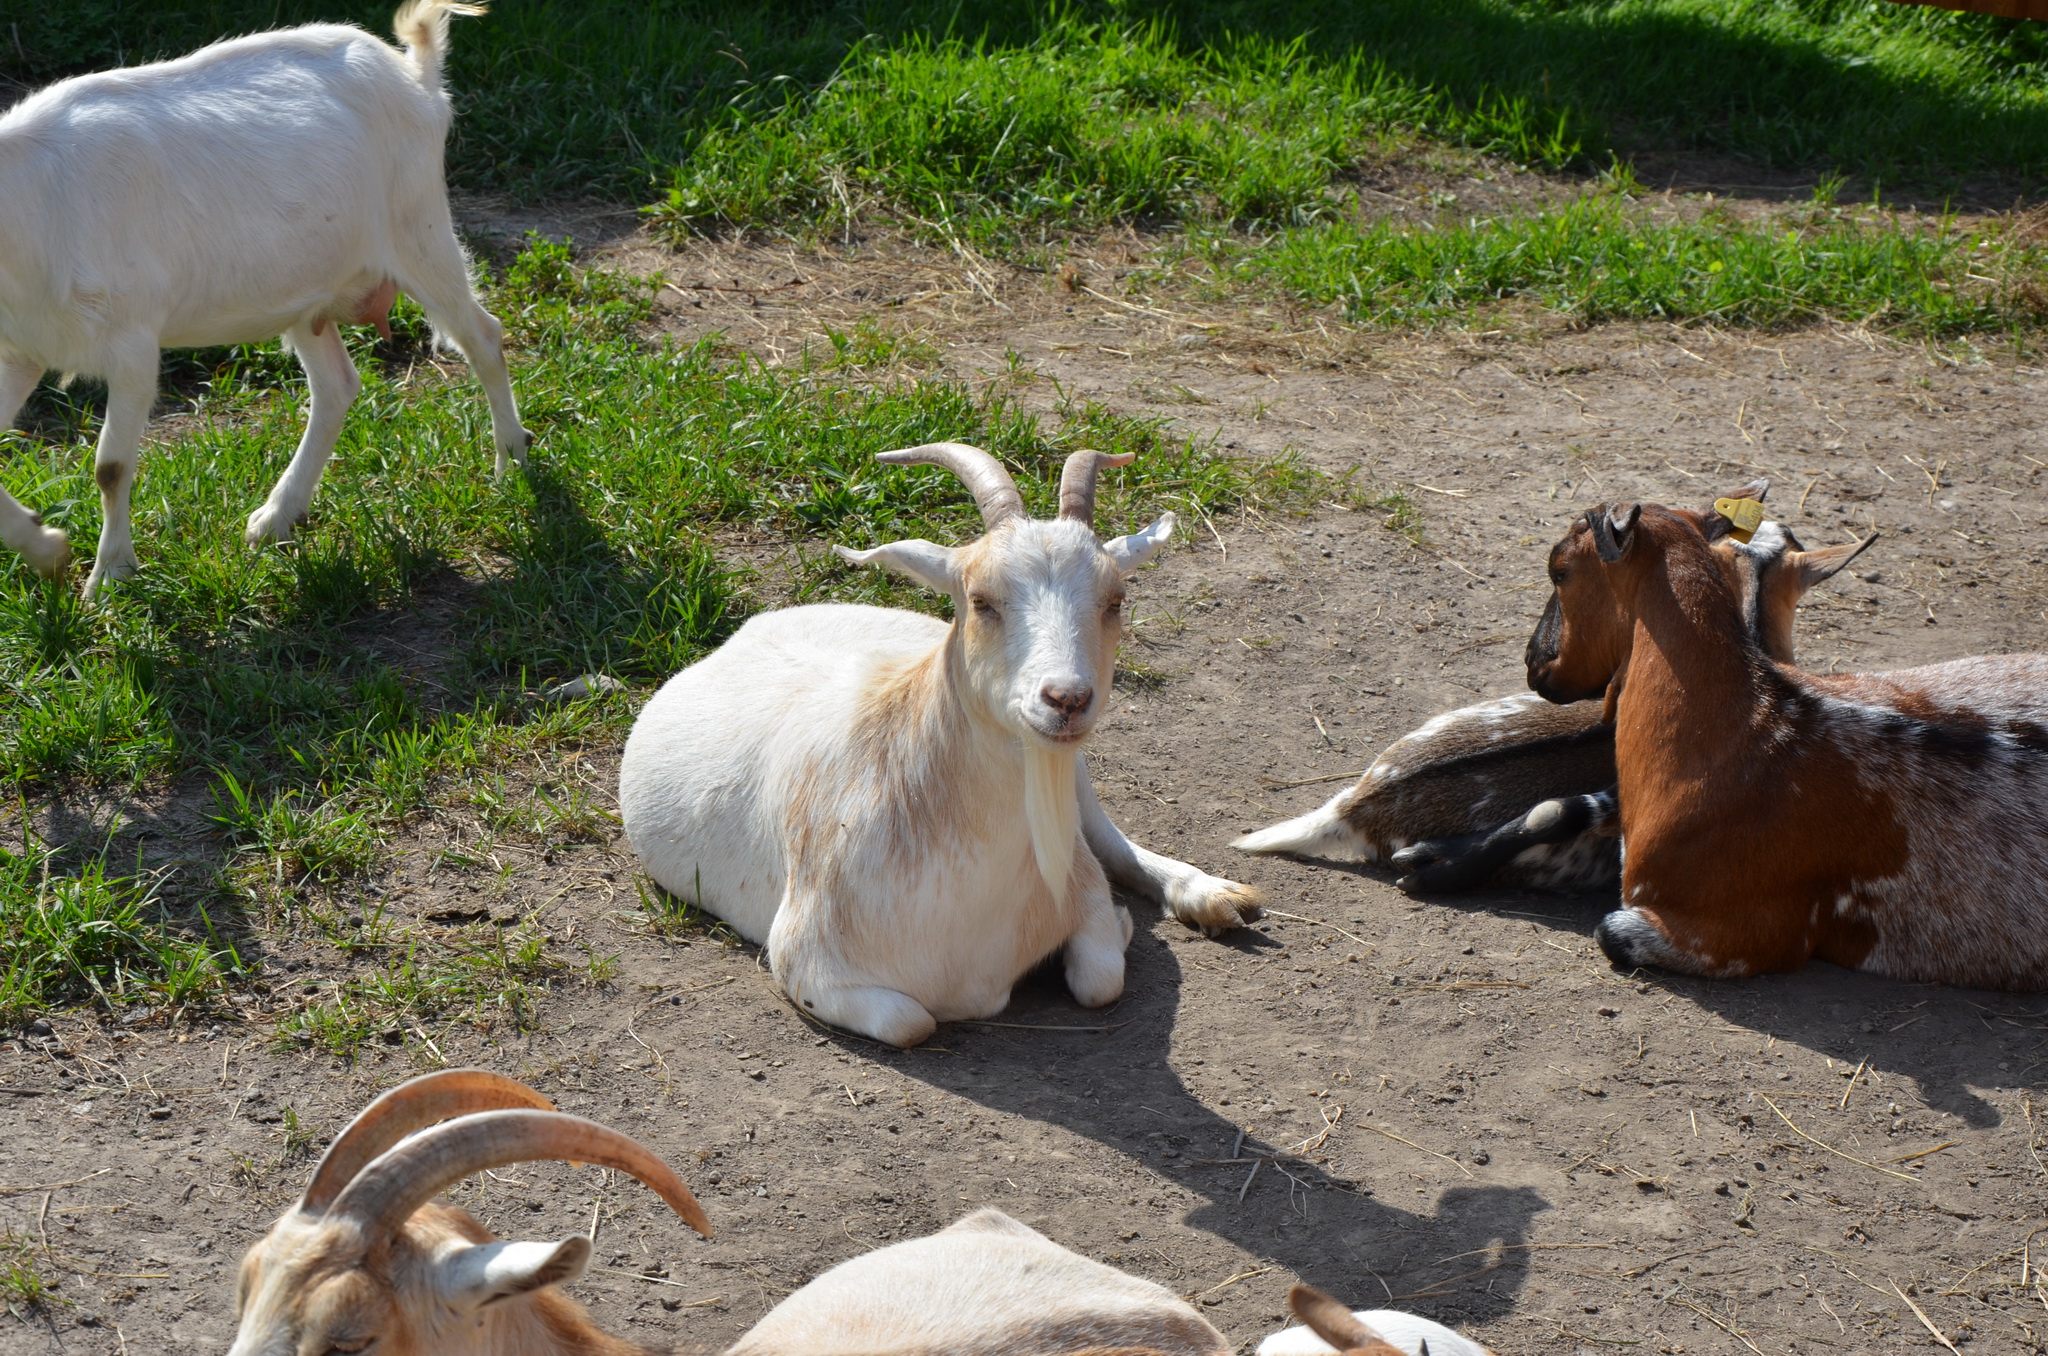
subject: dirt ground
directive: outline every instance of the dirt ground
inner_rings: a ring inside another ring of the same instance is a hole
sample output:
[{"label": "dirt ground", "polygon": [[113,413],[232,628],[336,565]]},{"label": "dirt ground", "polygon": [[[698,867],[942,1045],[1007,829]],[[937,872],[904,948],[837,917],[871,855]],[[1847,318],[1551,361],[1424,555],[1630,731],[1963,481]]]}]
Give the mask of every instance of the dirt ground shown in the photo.
[{"label": "dirt ground", "polygon": [[[559,988],[532,1035],[434,1032],[447,1060],[502,1069],[652,1145],[695,1185],[720,1232],[701,1243],[637,1183],[555,1164],[502,1170],[453,1193],[501,1233],[546,1238],[596,1227],[598,1270],[572,1288],[614,1330],[649,1344],[717,1344],[832,1263],[992,1204],[1078,1250],[1186,1293],[1246,1348],[1281,1324],[1284,1292],[1299,1277],[1357,1304],[1417,1309],[1512,1353],[1893,1353],[1950,1343],[1986,1354],[2048,1350],[2048,1301],[2031,1260],[2048,1193],[2031,1096],[2048,1082],[2048,1000],[1880,980],[1822,965],[1738,983],[1615,975],[1589,936],[1606,900],[1498,893],[1427,903],[1402,896],[1385,871],[1239,857],[1231,837],[1312,806],[1431,713],[1522,687],[1521,648],[1543,598],[1543,551],[1591,501],[1642,497],[1698,505],[1762,472],[1773,508],[1812,546],[1880,530],[1885,538],[1802,610],[1801,662],[1846,670],[2048,646],[2048,373],[2003,357],[1961,363],[1849,330],[1760,337],[1663,326],[1409,337],[1360,337],[1321,317],[1211,298],[1196,284],[1131,292],[1135,248],[1098,241],[1071,285],[953,252],[876,246],[852,260],[763,245],[705,245],[671,257],[587,215],[576,232],[632,266],[667,269],[662,325],[786,358],[862,313],[923,337],[944,368],[1049,410],[1065,399],[1163,415],[1233,451],[1283,452],[1420,503],[1420,541],[1344,506],[1202,523],[1135,587],[1134,668],[1090,754],[1107,809],[1137,841],[1265,888],[1274,916],[1220,941],[1141,921],[1123,1001],[1104,1013],[1077,1009],[1055,980],[1028,980],[1000,1022],[944,1026],[928,1047],[901,1053],[804,1024],[748,949],[648,933],[622,842],[550,855],[502,849],[508,872],[460,872],[435,856],[463,826],[436,818],[411,831],[364,894],[402,921],[460,909],[508,920],[541,906],[556,939],[620,955],[612,983]],[[0,1041],[0,1234],[33,1241],[64,1303],[0,1323],[0,1352],[69,1354],[225,1349],[235,1261],[311,1171],[290,1124],[328,1136],[374,1092],[416,1071],[399,1051],[350,1066],[275,1050],[255,1004],[244,1019],[177,1032],[58,1018],[52,1037]],[[265,953],[277,995],[339,975],[331,948],[284,936]],[[610,798],[617,750],[600,750],[572,772]]]}]

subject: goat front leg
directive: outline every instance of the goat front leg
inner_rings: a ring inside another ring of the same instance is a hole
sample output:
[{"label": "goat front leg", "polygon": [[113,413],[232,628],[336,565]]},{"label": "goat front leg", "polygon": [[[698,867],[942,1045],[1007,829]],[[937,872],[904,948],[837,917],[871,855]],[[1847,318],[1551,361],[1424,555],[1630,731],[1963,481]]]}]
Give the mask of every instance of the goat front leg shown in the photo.
[{"label": "goat front leg", "polygon": [[1081,928],[1067,940],[1063,951],[1064,972],[1070,992],[1083,1007],[1103,1007],[1121,997],[1125,982],[1125,954],[1134,930],[1129,910],[1115,904],[1101,865],[1083,844],[1077,843],[1075,868],[1070,881],[1081,913]]},{"label": "goat front leg", "polygon": [[1263,896],[1256,888],[1205,873],[1190,865],[1149,851],[1129,841],[1102,810],[1093,789],[1085,757],[1076,757],[1076,776],[1083,837],[1112,882],[1164,907],[1183,923],[1212,937],[1263,917]]},{"label": "goat front leg", "polygon": [[159,351],[153,340],[134,344],[122,352],[118,363],[109,374],[107,409],[95,455],[94,476],[102,494],[103,522],[94,564],[82,592],[85,599],[92,602],[103,585],[131,576],[139,568],[132,541],[131,502],[141,440],[155,399]]},{"label": "goat front leg", "polygon": [[310,397],[309,413],[303,436],[288,466],[263,505],[249,515],[244,540],[253,547],[267,541],[290,542],[298,524],[305,520],[314,494],[335,447],[346,412],[361,390],[361,379],[348,354],[337,324],[326,320],[293,326],[286,336],[307,375]]},{"label": "goat front leg", "polygon": [[[30,568],[46,578],[62,578],[68,566],[71,551],[64,532],[44,525],[40,515],[20,503],[0,487],[0,543],[21,555]],[[41,365],[17,359],[0,362],[0,429],[10,428],[21,407],[41,376]]]}]

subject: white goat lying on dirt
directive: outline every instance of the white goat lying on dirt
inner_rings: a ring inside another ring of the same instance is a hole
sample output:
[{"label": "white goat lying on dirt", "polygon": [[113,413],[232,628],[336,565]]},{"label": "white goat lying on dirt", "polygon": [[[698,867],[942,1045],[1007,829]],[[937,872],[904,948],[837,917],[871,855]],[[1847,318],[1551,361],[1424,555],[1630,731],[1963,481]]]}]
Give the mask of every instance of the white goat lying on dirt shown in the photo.
[{"label": "white goat lying on dirt", "polygon": [[[303,1196],[245,1256],[237,1283],[237,1333],[229,1356],[318,1356],[374,1350],[374,1356],[653,1356],[596,1328],[582,1308],[553,1288],[580,1275],[589,1261],[590,1242],[580,1234],[555,1242],[498,1242],[467,1213],[431,1199],[461,1177],[513,1162],[562,1158],[619,1169],[644,1181],[706,1237],[711,1227],[685,1185],[646,1148],[593,1122],[553,1112],[544,1097],[514,1080],[480,1070],[454,1070],[419,1077],[379,1097],[336,1138]],[[1225,1356],[1233,1348],[1192,1307],[1160,1286],[1074,1254],[997,1211],[981,1210],[930,1236],[871,1252],[837,1266],[785,1299],[728,1349],[728,1356],[1104,1356]],[[1373,1316],[1420,1325],[1434,1356],[1485,1356],[1477,1347],[1439,1344],[1448,1331],[1401,1313]],[[1418,1356],[1414,1346],[1354,1346],[1364,1356]],[[1318,1332],[1354,1332],[1320,1322]],[[1315,1297],[1348,1320],[1336,1301]]]},{"label": "white goat lying on dirt", "polygon": [[[440,79],[450,14],[481,14],[484,6],[447,0],[411,0],[394,17],[404,54],[353,26],[314,25],[225,41],[174,61],[76,77],[29,96],[0,117],[0,428],[9,425],[46,369],[105,377],[109,395],[94,464],[105,520],[85,595],[136,570],[129,514],[138,450],[156,395],[160,349],[268,340],[281,334],[306,369],[312,404],[303,440],[266,502],[248,517],[246,539],[288,541],[306,512],[360,381],[339,335],[338,322],[375,323],[383,330],[396,290],[415,296],[439,331],[467,356],[488,395],[500,473],[530,445],[510,388],[498,322],[479,305],[451,219],[443,174],[443,148],[452,113]],[[0,489],[0,541],[45,576],[60,577],[70,559],[67,538]]]},{"label": "white goat lying on dirt", "polygon": [[915,539],[841,555],[857,563],[881,563],[954,598],[952,625],[910,612],[849,605],[802,606],[756,616],[712,656],[677,675],[644,707],[626,745],[619,782],[623,823],[651,878],[766,947],[771,967],[790,998],[817,1019],[902,1047],[923,1042],[939,1022],[1000,1013],[1017,978],[1057,950],[1076,1000],[1097,1007],[1121,995],[1131,919],[1111,898],[1109,879],[1166,906],[1182,922],[1214,933],[1259,916],[1257,892],[1131,845],[1099,808],[1079,749],[1109,697],[1127,577],[1153,557],[1172,533],[1171,513],[1134,535],[1098,543],[1092,524],[1098,468],[1130,459],[1076,451],[1064,464],[1057,520],[1029,520],[1014,481],[991,455],[963,444],[941,443],[881,455],[885,463],[944,465],[970,486],[985,517],[986,535],[957,549]]}]

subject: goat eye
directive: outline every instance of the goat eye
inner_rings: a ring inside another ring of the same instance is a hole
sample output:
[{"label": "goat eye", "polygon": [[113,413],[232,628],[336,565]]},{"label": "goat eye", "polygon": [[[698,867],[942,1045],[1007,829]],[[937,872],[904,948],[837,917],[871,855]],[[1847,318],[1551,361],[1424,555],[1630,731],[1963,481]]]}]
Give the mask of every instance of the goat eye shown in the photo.
[{"label": "goat eye", "polygon": [[1124,598],[1112,598],[1105,606],[1105,615],[1114,616],[1119,614],[1125,602]]},{"label": "goat eye", "polygon": [[354,1356],[367,1350],[374,1342],[376,1338],[360,1338],[362,1339],[330,1340],[327,1350],[327,1356]]},{"label": "goat eye", "polygon": [[971,607],[977,615],[990,618],[994,618],[1000,615],[998,608],[991,600],[985,597],[977,595],[970,598]]}]

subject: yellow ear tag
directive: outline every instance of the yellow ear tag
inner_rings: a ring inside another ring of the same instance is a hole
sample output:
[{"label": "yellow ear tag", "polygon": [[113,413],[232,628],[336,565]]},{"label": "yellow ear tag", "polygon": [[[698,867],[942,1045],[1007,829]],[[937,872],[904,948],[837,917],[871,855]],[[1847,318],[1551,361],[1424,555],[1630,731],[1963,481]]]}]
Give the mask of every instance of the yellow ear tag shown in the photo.
[{"label": "yellow ear tag", "polygon": [[1733,524],[1732,536],[1739,542],[1748,543],[1764,519],[1764,507],[1761,502],[1751,499],[1720,498],[1715,501],[1714,510]]}]

